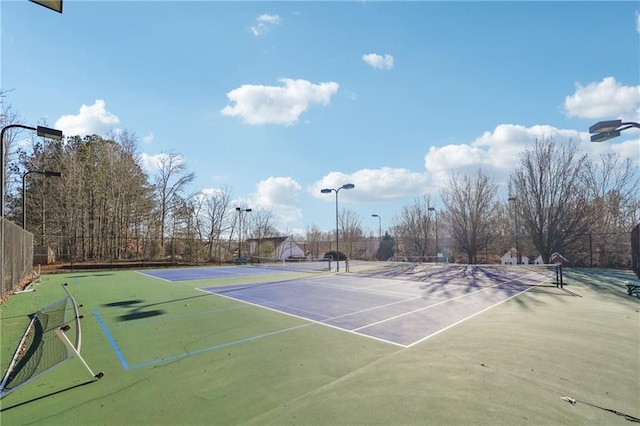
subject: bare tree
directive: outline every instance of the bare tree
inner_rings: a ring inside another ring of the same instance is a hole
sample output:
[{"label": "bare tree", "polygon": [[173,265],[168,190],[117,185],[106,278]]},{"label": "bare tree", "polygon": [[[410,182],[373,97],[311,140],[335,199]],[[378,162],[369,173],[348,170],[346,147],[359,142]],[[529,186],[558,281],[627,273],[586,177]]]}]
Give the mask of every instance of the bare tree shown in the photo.
[{"label": "bare tree", "polygon": [[323,240],[323,233],[316,224],[312,224],[307,226],[305,232],[307,247],[307,251],[314,257],[320,257],[320,249],[319,251],[320,244]]},{"label": "bare tree", "polygon": [[161,233],[161,249],[164,254],[164,248],[165,228],[167,223],[167,219],[171,211],[171,203],[174,196],[179,195],[183,192],[187,185],[195,179],[195,172],[188,173],[186,166],[181,156],[173,152],[162,154],[159,158],[159,171],[156,180],[156,190],[160,209]]},{"label": "bare tree", "polygon": [[589,231],[590,242],[592,234],[596,234],[594,241],[598,249],[600,266],[608,266],[611,262],[626,263],[622,260],[614,259],[616,254],[608,251],[611,241],[617,239],[619,235],[628,232],[635,225],[640,187],[640,179],[637,168],[633,164],[630,158],[623,159],[619,154],[602,154],[597,162],[589,162],[585,174],[592,206]]},{"label": "bare tree", "polygon": [[232,226],[235,211],[231,209],[230,203],[231,201],[231,190],[225,187],[218,190],[204,193],[201,198],[203,205],[203,222],[202,227],[208,249],[208,261],[214,260],[214,253],[215,251],[218,262],[222,262],[222,237]]},{"label": "bare tree", "polygon": [[[5,132],[3,141],[4,147],[4,157],[1,164],[5,165],[0,172],[6,174],[2,180],[5,185],[1,192],[4,194],[11,193],[11,189],[17,187],[20,176],[16,167],[12,167],[13,162],[12,157],[14,157],[16,151],[15,146],[15,142],[20,132],[23,132],[23,129],[9,129]],[[0,89],[0,129],[12,124],[18,124],[20,121],[20,116],[11,106],[5,99],[6,94],[5,90]]]},{"label": "bare tree", "polygon": [[492,236],[491,228],[495,213],[494,205],[496,204],[497,186],[493,179],[484,174],[479,168],[476,175],[472,177],[467,175],[461,177],[455,174],[450,177],[449,184],[442,192],[442,198],[445,208],[444,215],[444,222],[448,223],[450,233],[459,250],[465,253],[470,264],[477,263],[477,256],[479,252],[487,247],[491,240]]},{"label": "bare tree", "polygon": [[435,238],[431,236],[431,217],[428,209],[431,204],[431,199],[430,195],[424,195],[421,197],[416,197],[411,205],[403,206],[401,214],[399,218],[394,218],[393,232],[400,243],[400,249],[405,252],[403,254],[415,258],[426,258],[429,253],[430,240],[433,240],[435,246]]},{"label": "bare tree", "polygon": [[257,242],[256,252],[258,256],[263,255],[264,247],[261,248],[262,240],[270,237],[281,236],[277,228],[276,218],[271,209],[260,207],[252,210],[250,217],[247,221],[243,221],[243,225],[247,224],[250,228],[249,230],[243,229],[243,235],[251,235]]},{"label": "bare tree", "polygon": [[587,164],[587,156],[577,157],[575,144],[570,141],[559,146],[551,139],[536,139],[533,145],[521,154],[519,167],[511,174],[510,183],[511,196],[516,198],[516,213],[524,231],[530,238],[533,245],[539,252],[544,262],[548,263],[553,252],[563,252],[566,247],[587,231],[590,208],[585,180],[581,174]]},{"label": "bare tree", "polygon": [[345,250],[348,258],[353,258],[353,245],[355,241],[362,237],[363,233],[361,225],[361,219],[359,215],[353,211],[348,209],[344,209],[340,211],[339,218],[339,227],[342,234],[342,238],[343,244],[346,244],[347,250]]}]

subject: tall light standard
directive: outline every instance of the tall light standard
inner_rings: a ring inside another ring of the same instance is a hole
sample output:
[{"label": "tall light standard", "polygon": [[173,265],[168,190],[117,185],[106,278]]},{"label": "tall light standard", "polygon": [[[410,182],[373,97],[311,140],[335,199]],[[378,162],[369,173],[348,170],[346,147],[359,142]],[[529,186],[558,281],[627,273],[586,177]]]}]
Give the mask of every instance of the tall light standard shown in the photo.
[{"label": "tall light standard", "polygon": [[507,201],[515,203],[514,204],[514,218],[515,234],[516,256],[516,262],[519,266],[520,262],[520,254],[518,242],[518,232],[517,217],[518,213],[517,208],[517,198],[515,197],[509,197]]},{"label": "tall light standard", "polygon": [[601,142],[620,136],[621,131],[631,128],[640,128],[640,123],[634,122],[623,122],[619,119],[615,120],[601,121],[589,127],[589,133],[591,133],[591,142]]},{"label": "tall light standard", "polygon": [[12,124],[4,127],[0,132],[0,217],[4,217],[4,201],[5,179],[5,166],[4,161],[5,157],[4,146],[4,135],[7,130],[13,128],[19,128],[36,131],[38,136],[58,140],[62,140],[62,131],[41,126],[34,127],[18,124]]},{"label": "tall light standard", "polygon": [[381,217],[377,214],[373,214],[370,216],[375,217],[379,218],[378,219],[379,225],[379,238],[378,257],[377,255],[378,260],[381,260],[381,254],[382,256],[381,249],[381,243],[382,239],[381,232]]},{"label": "tall light standard", "polygon": [[239,243],[238,250],[238,259],[242,258],[241,253],[241,245],[242,241],[241,237],[242,227],[242,222],[241,220],[242,216],[242,212],[251,212],[252,210],[251,208],[247,208],[243,209],[239,207],[236,207],[236,211],[238,212],[238,217],[239,235],[238,239]]},{"label": "tall light standard", "polygon": [[29,170],[22,175],[22,187],[23,209],[22,226],[26,231],[26,191],[25,180],[26,176],[32,173],[37,174],[41,174],[47,177],[61,177],[61,172],[53,171],[35,171]]},{"label": "tall light standard", "polygon": [[435,214],[435,235],[436,255],[436,262],[437,264],[439,260],[438,249],[438,214],[437,210],[433,207],[428,207],[428,211],[433,211]]},{"label": "tall light standard", "polygon": [[332,189],[329,188],[321,189],[321,193],[325,194],[330,193],[334,191],[336,195],[336,213],[335,217],[336,221],[336,262],[337,267],[336,268],[336,272],[339,272],[339,236],[338,213],[338,192],[342,189],[353,189],[356,185],[349,183],[345,184],[338,188]]}]

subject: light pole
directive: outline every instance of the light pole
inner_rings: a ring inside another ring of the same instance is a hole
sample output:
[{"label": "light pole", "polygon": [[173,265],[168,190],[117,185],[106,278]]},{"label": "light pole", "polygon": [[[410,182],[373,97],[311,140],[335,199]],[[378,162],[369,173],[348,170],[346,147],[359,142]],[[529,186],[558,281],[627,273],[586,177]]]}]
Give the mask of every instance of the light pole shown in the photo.
[{"label": "light pole", "polygon": [[589,127],[589,133],[591,133],[591,142],[601,142],[620,136],[620,132],[630,128],[640,128],[640,123],[634,122],[623,122],[619,119],[615,120],[601,121]]},{"label": "light pole", "polygon": [[339,272],[339,237],[338,214],[338,192],[342,189],[353,189],[356,185],[349,183],[341,186],[342,187],[331,189],[329,188],[321,189],[321,193],[325,194],[330,193],[334,191],[336,195],[336,211],[335,215],[336,223],[336,262],[337,267],[336,268],[336,272]]},{"label": "light pole", "polygon": [[239,207],[236,207],[236,211],[238,212],[238,220],[239,232],[238,230],[239,235],[238,239],[239,243],[238,252],[238,259],[241,259],[241,246],[242,238],[241,240],[242,224],[241,220],[242,214],[242,212],[251,212],[252,210],[251,208],[247,208],[243,209]]},{"label": "light pole", "polygon": [[5,180],[5,166],[4,161],[5,157],[4,146],[4,139],[5,131],[12,128],[19,128],[36,131],[38,136],[58,140],[62,140],[62,131],[41,126],[34,127],[18,124],[12,124],[4,127],[0,132],[0,217],[4,217],[4,202]]},{"label": "light pole", "polygon": [[381,217],[377,214],[373,214],[370,216],[375,217],[379,218],[378,219],[379,225],[379,238],[378,257],[377,255],[378,260],[381,260],[381,254],[382,256],[381,249],[381,243],[382,239],[381,232]]},{"label": "light pole", "polygon": [[517,208],[517,198],[515,197],[509,197],[507,201],[515,203],[514,204],[514,219],[515,233],[516,255],[516,264],[520,265],[520,254],[518,242],[518,232],[517,217],[518,213]]},{"label": "light pole", "polygon": [[433,207],[428,207],[428,211],[433,211],[435,214],[435,235],[436,255],[436,262],[437,264],[439,260],[438,249],[438,214],[437,210]]},{"label": "light pole", "polygon": [[61,172],[53,171],[35,171],[29,170],[22,175],[22,187],[23,209],[22,226],[26,231],[26,191],[25,180],[26,176],[32,173],[37,174],[41,174],[47,177],[61,177]]}]

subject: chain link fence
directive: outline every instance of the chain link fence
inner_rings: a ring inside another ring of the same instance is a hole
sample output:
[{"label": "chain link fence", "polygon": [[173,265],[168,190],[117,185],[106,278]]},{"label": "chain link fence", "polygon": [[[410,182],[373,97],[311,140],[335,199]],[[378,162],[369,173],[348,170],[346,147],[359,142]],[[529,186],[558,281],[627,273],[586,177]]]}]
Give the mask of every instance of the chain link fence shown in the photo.
[{"label": "chain link fence", "polygon": [[1,289],[0,298],[3,300],[17,285],[25,276],[33,270],[33,234],[24,230],[19,226],[4,218],[0,218],[0,229],[2,245],[0,252],[2,258],[0,262],[1,272],[0,271]]},{"label": "chain link fence", "polygon": [[[103,264],[136,263],[140,266],[149,266],[158,262],[169,264],[220,264],[233,263],[238,255],[238,239],[224,238],[211,243],[197,238],[179,237],[153,238],[149,237],[105,238],[93,240],[84,240],[61,236],[47,235],[38,237],[38,253],[46,249],[52,256],[36,256],[35,264],[44,264],[54,257],[56,262],[74,265],[85,262],[94,262]],[[564,249],[555,250],[567,259],[570,266],[614,268],[630,269],[632,265],[631,232],[602,234],[586,234],[581,236],[572,244]],[[380,242],[378,236],[351,240],[340,239],[339,250],[352,260],[375,260]],[[432,261],[436,256],[436,239],[428,239],[424,253],[419,253],[411,240],[394,239],[394,260],[413,260]],[[480,263],[500,263],[500,258],[509,250],[515,247],[515,238],[511,236],[495,237],[490,245],[477,251],[475,262]],[[336,248],[336,239],[322,239],[307,242],[303,237],[296,237],[295,242],[307,256],[320,257]],[[450,262],[468,263],[468,256],[456,248],[456,242],[447,236],[440,236],[438,243],[438,252]],[[23,274],[29,271],[31,266],[24,258],[20,260],[25,262],[19,269],[15,265],[15,256],[22,253],[22,243],[7,239],[7,247],[11,248],[14,264],[6,267],[7,271],[19,270]],[[270,257],[275,247],[266,238],[255,253],[250,253],[250,242],[243,242],[243,254]],[[540,254],[523,235],[519,240],[519,252],[532,260]],[[33,253],[28,247],[25,252],[26,259],[32,259]],[[21,232],[20,228],[7,221],[14,232]],[[33,241],[33,236],[28,234],[29,241]],[[33,247],[28,241],[27,246]]]}]

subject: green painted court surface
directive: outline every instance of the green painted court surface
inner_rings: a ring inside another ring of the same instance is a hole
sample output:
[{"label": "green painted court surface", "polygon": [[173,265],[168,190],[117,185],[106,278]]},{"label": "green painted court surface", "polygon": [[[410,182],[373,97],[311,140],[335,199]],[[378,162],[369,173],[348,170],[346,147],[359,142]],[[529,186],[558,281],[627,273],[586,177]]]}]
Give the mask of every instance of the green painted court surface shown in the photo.
[{"label": "green painted court surface", "polygon": [[105,372],[103,379],[93,382],[79,360],[73,359],[0,400],[1,425],[93,425],[364,424],[615,424],[628,425],[640,417],[640,298],[627,296],[624,281],[635,279],[628,271],[576,269],[565,271],[565,289],[546,286],[534,288],[411,347],[406,348],[198,290],[199,288],[261,281],[261,277],[212,279],[173,283],[130,271],[46,275],[34,292],[16,295],[0,306],[2,373],[6,369],[32,313],[65,296],[60,284],[65,283],[82,306],[82,355],[92,370]]}]

